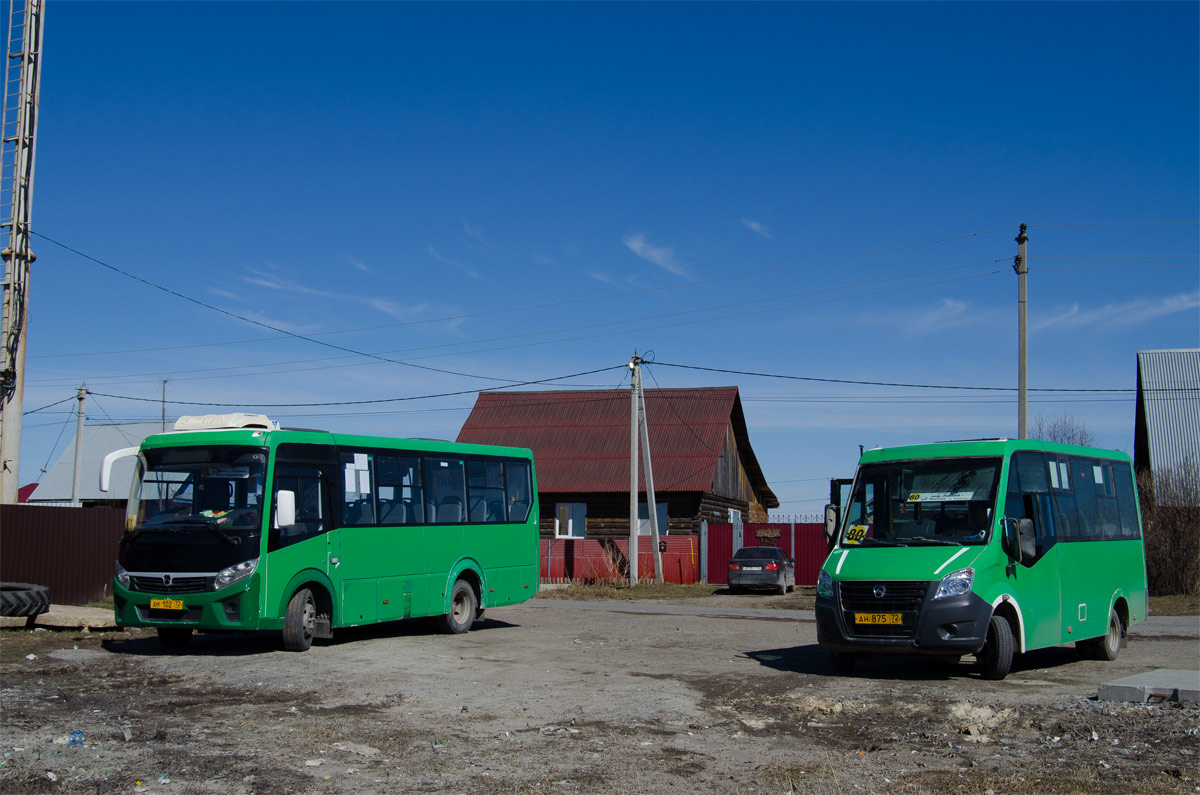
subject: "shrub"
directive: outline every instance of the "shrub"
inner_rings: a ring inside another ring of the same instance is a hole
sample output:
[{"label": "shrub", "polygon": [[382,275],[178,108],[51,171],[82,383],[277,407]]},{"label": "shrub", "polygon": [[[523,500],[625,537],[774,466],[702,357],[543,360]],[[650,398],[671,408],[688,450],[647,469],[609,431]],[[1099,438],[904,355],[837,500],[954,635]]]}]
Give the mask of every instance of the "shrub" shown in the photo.
[{"label": "shrub", "polygon": [[1200,594],[1200,467],[1194,459],[1188,457],[1180,466],[1156,470],[1151,477],[1149,472],[1139,473],[1138,482],[1142,513],[1149,590],[1151,595]]}]

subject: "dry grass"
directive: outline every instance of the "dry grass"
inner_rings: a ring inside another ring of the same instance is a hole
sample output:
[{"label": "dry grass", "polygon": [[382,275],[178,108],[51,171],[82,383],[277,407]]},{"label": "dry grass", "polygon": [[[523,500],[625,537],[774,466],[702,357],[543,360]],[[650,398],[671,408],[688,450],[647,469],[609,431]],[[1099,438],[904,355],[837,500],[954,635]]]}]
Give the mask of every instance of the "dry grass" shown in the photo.
[{"label": "dry grass", "polygon": [[539,590],[536,598],[600,601],[610,600],[621,601],[682,599],[704,598],[726,590],[723,586],[698,585],[681,585],[669,583],[651,583],[641,583],[631,589],[628,585],[609,584],[585,585],[579,584],[571,584],[565,587]]},{"label": "dry grass", "polygon": [[1200,594],[1185,594],[1181,595],[1152,596],[1149,599],[1151,616],[1193,616],[1200,615]]}]

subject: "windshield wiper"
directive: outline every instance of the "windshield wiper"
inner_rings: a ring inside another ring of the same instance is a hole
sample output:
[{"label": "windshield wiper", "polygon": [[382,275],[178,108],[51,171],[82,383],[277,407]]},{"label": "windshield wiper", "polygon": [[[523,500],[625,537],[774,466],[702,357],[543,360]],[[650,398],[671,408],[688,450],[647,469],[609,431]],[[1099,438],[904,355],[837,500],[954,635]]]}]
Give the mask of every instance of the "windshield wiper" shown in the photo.
[{"label": "windshield wiper", "polygon": [[924,542],[937,545],[962,546],[962,542],[924,536],[907,538],[906,541],[913,542]]},{"label": "windshield wiper", "polygon": [[869,542],[880,545],[896,547],[903,546],[907,544],[897,541],[872,537],[864,539],[860,544],[860,546],[864,546]]},{"label": "windshield wiper", "polygon": [[145,526],[125,534],[129,540],[135,540],[140,533],[149,529],[159,532],[176,533],[184,532],[184,528],[172,527],[177,525],[194,526],[201,526],[214,532],[231,545],[237,545],[241,543],[241,539],[228,533],[215,522],[213,518],[200,515],[187,516],[170,518],[166,520],[160,525],[149,527]]}]

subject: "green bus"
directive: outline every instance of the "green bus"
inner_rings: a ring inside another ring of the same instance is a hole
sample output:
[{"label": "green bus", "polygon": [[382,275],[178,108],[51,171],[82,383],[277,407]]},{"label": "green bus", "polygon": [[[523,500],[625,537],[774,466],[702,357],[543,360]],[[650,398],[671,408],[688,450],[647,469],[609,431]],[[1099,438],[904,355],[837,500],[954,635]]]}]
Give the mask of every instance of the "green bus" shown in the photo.
[{"label": "green bus", "polygon": [[819,644],[832,652],[835,668],[848,672],[863,654],[925,654],[956,658],[973,654],[984,678],[1004,679],[1017,653],[1073,642],[1085,657],[1115,660],[1132,624],[1144,619],[1148,612],[1146,566],[1136,485],[1129,456],[1119,452],[1038,441],[997,439],[868,450],[862,455],[847,505],[827,507],[827,530],[834,545],[818,576],[816,611]]},{"label": "green bus", "polygon": [[515,604],[533,597],[539,586],[538,504],[532,454],[524,449],[283,429],[263,415],[234,414],[179,418],[171,432],[149,436],[139,447],[116,451],[104,459],[100,489],[106,490],[115,459],[136,454],[137,461],[113,585],[116,623],[121,626],[154,627],[164,647],[186,646],[194,631],[281,630],[285,649],[304,652],[315,638],[330,638],[334,629],[423,616],[441,616],[441,627],[452,633],[466,632],[487,607]]}]

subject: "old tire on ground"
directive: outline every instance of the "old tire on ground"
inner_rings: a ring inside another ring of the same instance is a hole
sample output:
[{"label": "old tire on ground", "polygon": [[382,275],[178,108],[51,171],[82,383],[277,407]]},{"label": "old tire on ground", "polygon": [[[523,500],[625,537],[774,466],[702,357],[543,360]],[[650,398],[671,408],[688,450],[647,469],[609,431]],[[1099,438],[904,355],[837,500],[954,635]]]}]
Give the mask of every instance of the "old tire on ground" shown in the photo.
[{"label": "old tire on ground", "polygon": [[467,632],[475,620],[478,602],[473,589],[465,580],[460,579],[456,581],[451,593],[450,610],[443,618],[443,630],[450,634],[461,634]]},{"label": "old tire on ground", "polygon": [[857,661],[857,655],[851,652],[832,652],[832,660],[835,671],[842,673],[848,673],[853,672]]},{"label": "old tire on ground", "polygon": [[0,584],[0,616],[11,617],[27,617],[31,622],[36,616],[48,611],[50,607],[50,597],[48,587],[36,584],[4,582]]},{"label": "old tire on ground", "polygon": [[309,588],[302,588],[295,593],[289,602],[285,617],[283,632],[284,648],[289,651],[305,651],[310,648],[314,635],[316,615],[316,606],[314,598]]},{"label": "old tire on ground", "polygon": [[1108,627],[1105,635],[1101,637],[1077,642],[1076,649],[1084,658],[1106,661],[1114,661],[1119,654],[1124,628],[1122,621],[1114,607],[1110,612]]},{"label": "old tire on ground", "polygon": [[185,627],[159,627],[157,630],[158,639],[163,647],[169,649],[178,649],[186,647],[189,644],[192,637],[192,629]]},{"label": "old tire on ground", "polygon": [[1011,669],[1014,653],[1014,641],[1011,628],[1007,620],[1001,616],[993,615],[990,621],[985,643],[976,656],[979,669],[983,678],[991,680],[1003,680]]}]

